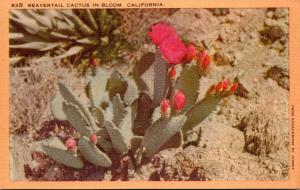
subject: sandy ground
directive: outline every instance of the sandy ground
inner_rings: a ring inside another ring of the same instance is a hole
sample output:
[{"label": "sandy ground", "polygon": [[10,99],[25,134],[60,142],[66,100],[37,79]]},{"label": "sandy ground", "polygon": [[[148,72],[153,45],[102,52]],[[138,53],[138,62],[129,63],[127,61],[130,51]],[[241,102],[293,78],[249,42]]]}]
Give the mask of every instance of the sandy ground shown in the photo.
[{"label": "sandy ground", "polygon": [[[207,76],[201,78],[200,85],[201,89],[199,99],[201,99],[210,85],[226,77],[238,80],[241,85],[238,95],[224,98],[215,111],[190,133],[188,145],[182,148],[165,150],[155,155],[152,160],[128,176],[129,180],[283,180],[288,178],[288,168],[289,164],[288,155],[288,98],[289,94],[288,55],[288,9],[233,9],[225,10],[189,9],[180,9],[165,19],[172,24],[181,36],[188,40],[203,44],[214,59]],[[55,84],[58,79],[66,80],[77,92],[82,94],[83,81],[76,76],[76,70],[72,68],[61,67],[59,63],[34,63],[34,58],[28,67],[10,68],[10,176],[12,180],[24,180],[24,165],[32,161],[31,152],[38,147],[38,143],[33,140],[34,131],[41,128],[44,122],[53,119],[49,107],[49,100],[54,94]],[[143,53],[154,50],[154,46],[145,38],[140,40],[144,43],[134,55],[139,58]],[[134,63],[129,61],[127,65],[122,64],[119,69],[128,72]],[[105,173],[101,170],[101,179],[112,180],[111,171]],[[147,28],[152,22],[145,23],[139,28]],[[130,37],[134,38],[134,31]]]}]

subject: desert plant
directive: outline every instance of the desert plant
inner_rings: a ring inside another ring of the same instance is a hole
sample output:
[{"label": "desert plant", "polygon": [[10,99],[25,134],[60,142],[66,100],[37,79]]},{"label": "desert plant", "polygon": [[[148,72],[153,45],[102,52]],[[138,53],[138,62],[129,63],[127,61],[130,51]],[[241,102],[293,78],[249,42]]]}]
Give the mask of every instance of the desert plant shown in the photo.
[{"label": "desert plant", "polygon": [[[176,33],[169,25],[161,24],[161,26],[154,25],[149,35],[152,39],[156,37],[157,27],[166,33],[164,39],[156,38],[157,49],[154,58],[143,59],[134,69],[131,75],[126,77],[116,70],[110,75],[97,65],[93,65],[86,71],[86,86],[85,91],[90,101],[86,103],[79,99],[65,83],[59,80],[57,93],[51,102],[51,109],[55,118],[62,120],[68,120],[71,124],[80,134],[77,151],[75,139],[68,140],[65,145],[57,138],[48,139],[43,143],[44,151],[57,162],[76,168],[83,167],[82,157],[93,164],[108,168],[113,163],[109,157],[111,150],[125,156],[129,154],[138,166],[144,158],[150,158],[159,151],[168,148],[182,146],[189,130],[196,126],[212,112],[222,98],[234,93],[238,87],[236,82],[230,86],[227,79],[212,86],[208,91],[204,99],[197,102],[200,76],[206,73],[210,61],[207,54],[203,49],[196,55],[196,48],[191,45],[185,46]],[[166,44],[179,44],[180,48],[175,47],[164,49]],[[176,71],[182,68],[178,78]],[[168,35],[174,35],[171,39]],[[164,40],[172,40],[165,43]],[[177,54],[173,58],[172,54]]]},{"label": "desert plant", "polygon": [[99,9],[71,10],[27,10],[10,10],[10,32],[9,36],[10,44],[11,63],[14,64],[18,61],[22,60],[23,56],[34,55],[39,55],[42,57],[38,60],[43,60],[47,61],[52,60],[57,60],[75,58],[86,58],[95,57],[100,58],[103,63],[120,58],[120,50],[129,47],[118,28],[120,27],[119,16],[117,12],[113,10]]}]

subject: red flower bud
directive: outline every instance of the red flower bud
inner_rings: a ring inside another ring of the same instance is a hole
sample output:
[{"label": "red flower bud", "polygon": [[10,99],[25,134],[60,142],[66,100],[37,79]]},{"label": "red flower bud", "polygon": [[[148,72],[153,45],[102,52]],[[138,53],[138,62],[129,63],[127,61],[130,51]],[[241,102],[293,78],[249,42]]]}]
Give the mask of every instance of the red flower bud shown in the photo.
[{"label": "red flower bud", "polygon": [[167,99],[165,99],[161,101],[160,105],[160,109],[162,117],[167,118],[170,116],[170,101]]},{"label": "red flower bud", "polygon": [[235,93],[237,90],[239,85],[236,81],[230,88],[230,90],[229,90],[231,94]]},{"label": "red flower bud", "polygon": [[68,150],[74,149],[76,146],[76,142],[73,138],[69,138],[66,142],[66,146]]},{"label": "red flower bud", "polygon": [[100,60],[96,58],[91,58],[90,61],[89,65],[94,67],[98,65],[100,62]]},{"label": "red flower bud", "polygon": [[177,38],[177,34],[174,28],[168,24],[166,23],[158,23],[151,26],[148,32],[148,35],[151,39],[154,44],[158,46],[159,44],[160,46],[161,42],[169,36],[176,36]]},{"label": "red flower bud", "polygon": [[184,107],[186,103],[186,99],[184,94],[183,91],[179,90],[177,90],[176,89],[175,94],[173,98],[173,107],[175,112],[180,112]]},{"label": "red flower bud", "polygon": [[168,73],[169,79],[171,80],[175,80],[176,78],[176,69],[173,65],[173,67],[171,67]]},{"label": "red flower bud", "polygon": [[229,84],[229,79],[225,79],[224,81],[223,79],[222,86],[222,90],[226,90],[228,88]]},{"label": "red flower bud", "polygon": [[192,43],[188,45],[187,48],[187,52],[185,56],[185,61],[190,62],[193,60],[196,55],[196,49],[194,44]]},{"label": "red flower bud", "polygon": [[201,50],[198,55],[198,63],[199,67],[203,70],[207,70],[208,67],[210,63],[210,59],[209,55],[204,51],[206,50]]},{"label": "red flower bud", "polygon": [[90,141],[96,144],[97,142],[97,136],[94,134],[93,133],[90,137]]},{"label": "red flower bud", "polygon": [[223,83],[224,82],[218,82],[215,86],[215,91],[218,92],[222,89]]}]

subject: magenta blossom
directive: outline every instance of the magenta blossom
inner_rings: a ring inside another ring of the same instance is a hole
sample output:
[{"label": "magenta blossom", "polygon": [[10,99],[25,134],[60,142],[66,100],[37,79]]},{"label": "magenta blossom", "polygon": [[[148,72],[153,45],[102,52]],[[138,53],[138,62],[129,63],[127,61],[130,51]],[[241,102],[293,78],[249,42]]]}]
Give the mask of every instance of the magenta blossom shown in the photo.
[{"label": "magenta blossom", "polygon": [[193,60],[196,55],[196,49],[194,44],[192,43],[190,44],[188,44],[187,47],[187,52],[185,57],[185,61],[190,62]]},{"label": "magenta blossom", "polygon": [[176,36],[170,36],[163,40],[162,42],[159,46],[160,51],[163,57],[166,61],[167,63],[172,64],[179,64],[183,62],[186,54],[187,53],[187,49],[182,41]]},{"label": "magenta blossom", "polygon": [[173,98],[173,107],[175,112],[180,112],[184,107],[186,103],[186,99],[184,94],[183,91],[179,90],[177,90],[176,89],[175,94]]},{"label": "magenta blossom", "polygon": [[177,34],[174,28],[168,24],[166,23],[159,23],[152,25],[150,29],[149,30],[148,35],[151,39],[154,44],[158,46],[159,45],[160,45],[163,40],[170,36],[176,36],[177,38]]}]

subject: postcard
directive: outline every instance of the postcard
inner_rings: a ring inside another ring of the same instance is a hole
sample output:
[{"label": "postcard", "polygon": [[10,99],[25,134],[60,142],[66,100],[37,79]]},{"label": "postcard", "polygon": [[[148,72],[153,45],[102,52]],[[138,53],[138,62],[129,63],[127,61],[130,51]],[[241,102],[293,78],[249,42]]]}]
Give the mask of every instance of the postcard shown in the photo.
[{"label": "postcard", "polygon": [[169,0],[159,1],[73,1],[12,0],[1,3],[1,58],[0,115],[1,126],[0,138],[1,158],[0,188],[159,188],[300,188],[300,158],[299,75],[300,22],[298,23],[300,2],[296,0],[284,1],[231,1],[227,0],[209,1],[200,0],[174,1]]}]

